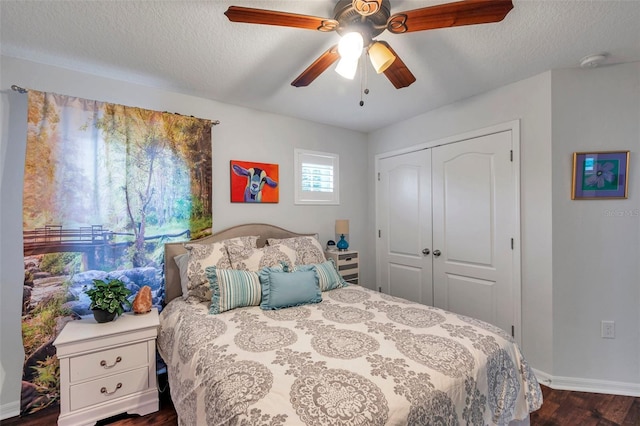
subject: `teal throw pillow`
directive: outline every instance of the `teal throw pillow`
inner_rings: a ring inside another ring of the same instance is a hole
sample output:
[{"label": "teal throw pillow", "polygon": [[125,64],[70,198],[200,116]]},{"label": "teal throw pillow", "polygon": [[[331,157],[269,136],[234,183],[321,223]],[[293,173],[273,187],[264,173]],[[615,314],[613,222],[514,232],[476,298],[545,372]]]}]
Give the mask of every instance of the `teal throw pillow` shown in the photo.
[{"label": "teal throw pillow", "polygon": [[314,303],[318,303],[322,301],[322,297],[314,271],[302,271],[286,272],[281,268],[263,268],[259,273],[260,282],[262,286],[262,300],[259,307],[264,310],[272,310]]}]

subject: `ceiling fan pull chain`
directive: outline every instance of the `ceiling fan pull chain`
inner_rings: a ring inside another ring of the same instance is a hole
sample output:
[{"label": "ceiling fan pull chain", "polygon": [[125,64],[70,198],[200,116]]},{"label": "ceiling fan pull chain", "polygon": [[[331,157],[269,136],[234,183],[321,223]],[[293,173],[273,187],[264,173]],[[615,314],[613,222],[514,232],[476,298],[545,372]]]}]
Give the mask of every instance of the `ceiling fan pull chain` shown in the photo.
[{"label": "ceiling fan pull chain", "polygon": [[[364,94],[367,95],[369,94],[368,83],[368,79],[367,64],[371,61],[367,60],[363,60],[363,67],[365,71],[365,83]],[[367,53],[367,58],[368,56],[368,51]]]},{"label": "ceiling fan pull chain", "polygon": [[361,65],[360,68],[361,81],[360,94],[360,100],[359,104],[361,107],[364,106],[363,95],[362,95],[365,82],[364,84],[366,69],[367,68]]},{"label": "ceiling fan pull chain", "polygon": [[[368,84],[368,80],[367,79],[368,75],[367,70],[367,65],[366,67],[367,62],[364,58],[364,55],[363,57],[361,67],[361,97],[359,105],[362,107],[364,104],[362,93],[366,95],[369,93],[369,89],[367,88]],[[368,50],[366,55],[368,59],[369,56],[368,52]]]}]

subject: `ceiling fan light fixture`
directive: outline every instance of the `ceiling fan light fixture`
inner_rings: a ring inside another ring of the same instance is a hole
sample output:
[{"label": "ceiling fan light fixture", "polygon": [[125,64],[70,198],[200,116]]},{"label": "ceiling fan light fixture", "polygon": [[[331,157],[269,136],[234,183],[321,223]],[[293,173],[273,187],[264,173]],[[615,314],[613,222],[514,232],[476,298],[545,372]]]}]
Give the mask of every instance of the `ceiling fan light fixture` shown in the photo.
[{"label": "ceiling fan light fixture", "polygon": [[[459,0],[405,11],[391,15],[391,0],[335,0],[333,18],[329,18],[257,8],[237,6],[230,6],[224,14],[232,22],[290,27],[325,32],[337,32],[342,38],[337,49],[335,45],[328,49],[298,76],[291,84],[296,87],[307,86],[340,58],[337,70],[348,77],[357,72],[357,59],[361,57],[364,46],[371,47],[373,39],[385,31],[396,34],[450,27],[501,22],[513,7],[513,0]],[[389,51],[381,55],[376,52],[377,47],[373,47],[370,59],[378,73],[383,73],[396,89],[407,87],[417,80],[402,60],[388,43],[381,41],[382,45]],[[396,58],[388,64],[389,53]],[[367,74],[363,71],[363,82]]]},{"label": "ceiling fan light fixture", "polygon": [[352,6],[360,15],[365,16],[369,16],[378,12],[382,5],[382,0],[352,0]]},{"label": "ceiling fan light fixture", "polygon": [[338,63],[335,69],[336,72],[343,77],[350,80],[353,80],[357,71],[358,63],[359,62],[358,58],[353,59],[349,58],[341,58]]},{"label": "ceiling fan light fixture", "polygon": [[351,32],[342,36],[342,37],[338,45],[338,52],[342,59],[357,60],[361,56],[364,45],[364,41],[362,35],[358,32]]},{"label": "ceiling fan light fixture", "polygon": [[378,42],[374,42],[368,49],[370,60],[377,74],[379,74],[383,72],[395,61],[396,57],[383,43]]}]

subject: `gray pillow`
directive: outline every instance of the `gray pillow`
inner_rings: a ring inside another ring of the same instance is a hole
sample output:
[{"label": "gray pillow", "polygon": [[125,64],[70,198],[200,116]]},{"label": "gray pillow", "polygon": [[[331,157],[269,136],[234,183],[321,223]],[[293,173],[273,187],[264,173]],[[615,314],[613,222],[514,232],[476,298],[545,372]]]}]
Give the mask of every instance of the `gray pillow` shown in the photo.
[{"label": "gray pillow", "polygon": [[189,254],[185,253],[174,257],[174,260],[179,269],[180,281],[182,291],[182,295],[183,299],[187,299],[188,295],[188,276],[187,272],[188,270]]}]

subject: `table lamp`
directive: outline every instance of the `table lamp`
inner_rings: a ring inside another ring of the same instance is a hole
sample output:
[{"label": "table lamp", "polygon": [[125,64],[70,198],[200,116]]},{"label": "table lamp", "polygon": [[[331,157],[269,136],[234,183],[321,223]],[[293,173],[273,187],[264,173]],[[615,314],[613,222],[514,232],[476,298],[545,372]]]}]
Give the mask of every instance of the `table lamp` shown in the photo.
[{"label": "table lamp", "polygon": [[347,250],[349,246],[348,242],[345,239],[345,234],[349,234],[349,220],[336,220],[335,225],[335,233],[341,236],[336,245],[339,251],[343,251]]}]

